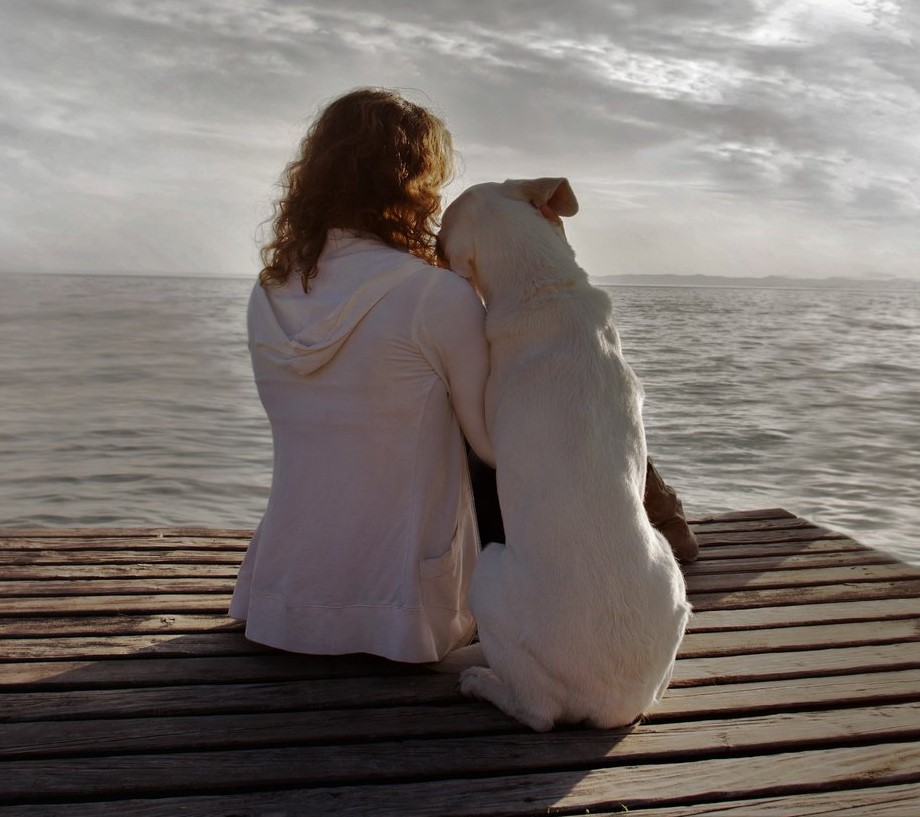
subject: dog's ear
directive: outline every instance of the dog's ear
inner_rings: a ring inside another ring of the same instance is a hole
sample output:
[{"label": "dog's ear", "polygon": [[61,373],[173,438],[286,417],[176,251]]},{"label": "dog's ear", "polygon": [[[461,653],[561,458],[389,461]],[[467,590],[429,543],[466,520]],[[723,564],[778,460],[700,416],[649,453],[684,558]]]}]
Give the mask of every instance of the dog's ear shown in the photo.
[{"label": "dog's ear", "polygon": [[569,182],[566,178],[553,178],[545,177],[522,182],[522,190],[532,203],[536,206],[547,205],[558,215],[567,217],[576,215],[579,208],[578,202]]}]

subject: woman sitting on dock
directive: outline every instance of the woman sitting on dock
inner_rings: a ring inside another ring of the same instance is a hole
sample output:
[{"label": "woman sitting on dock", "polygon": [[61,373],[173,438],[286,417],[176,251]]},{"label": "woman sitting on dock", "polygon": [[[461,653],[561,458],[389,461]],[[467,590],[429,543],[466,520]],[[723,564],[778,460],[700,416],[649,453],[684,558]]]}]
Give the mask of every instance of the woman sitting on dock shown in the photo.
[{"label": "woman sitting on dock", "polygon": [[[313,123],[285,174],[272,239],[263,250],[263,269],[249,301],[248,327],[255,382],[272,427],[274,446],[273,481],[268,506],[249,547],[236,584],[229,614],[247,622],[245,635],[253,641],[291,651],[320,654],[370,653],[405,662],[434,662],[471,639],[475,626],[465,598],[479,546],[464,437],[481,464],[494,465],[484,421],[484,390],[489,368],[483,305],[466,280],[436,265],[434,236],[442,189],[453,175],[454,153],[450,134],[439,117],[386,89],[361,89],[334,100]],[[696,557],[696,543],[683,518],[679,501],[650,464],[646,492],[646,509],[681,559]],[[493,518],[480,520],[500,538],[501,518],[493,500]],[[485,468],[484,484],[494,500],[494,477]]]},{"label": "woman sitting on dock", "polygon": [[284,194],[276,210],[273,239],[263,250],[264,268],[250,298],[248,326],[255,381],[272,427],[274,443],[273,483],[267,509],[250,545],[236,585],[230,615],[247,621],[247,638],[286,650],[316,654],[370,653],[405,662],[436,661],[471,638],[475,626],[465,600],[478,545],[464,439],[485,462],[493,461],[482,412],[488,365],[483,306],[465,279],[435,265],[434,237],[441,190],[454,173],[452,138],[440,118],[386,89],[362,89],[335,100],[316,119],[284,177]]}]

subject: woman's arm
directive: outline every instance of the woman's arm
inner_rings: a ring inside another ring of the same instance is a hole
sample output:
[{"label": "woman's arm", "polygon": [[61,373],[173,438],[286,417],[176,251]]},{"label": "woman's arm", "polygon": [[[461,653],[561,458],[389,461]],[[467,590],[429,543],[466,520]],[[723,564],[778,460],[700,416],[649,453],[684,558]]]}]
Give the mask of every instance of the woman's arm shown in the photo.
[{"label": "woman's arm", "polygon": [[447,381],[450,399],[463,434],[476,455],[494,468],[494,455],[485,424],[485,389],[489,371],[489,355],[485,332],[485,311],[481,302],[468,282],[453,273],[439,270],[436,274],[443,278],[432,288],[422,307],[425,311],[424,322],[428,328],[427,334],[436,350],[442,364]]}]

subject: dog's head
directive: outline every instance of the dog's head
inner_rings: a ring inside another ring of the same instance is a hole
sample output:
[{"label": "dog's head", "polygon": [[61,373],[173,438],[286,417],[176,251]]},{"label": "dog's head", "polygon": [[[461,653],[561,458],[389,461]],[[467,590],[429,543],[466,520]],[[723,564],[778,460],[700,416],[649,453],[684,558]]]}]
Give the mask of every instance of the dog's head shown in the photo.
[{"label": "dog's head", "polygon": [[568,248],[560,216],[574,216],[578,210],[578,203],[567,178],[539,178],[527,180],[507,180],[502,183],[485,183],[472,186],[462,193],[445,211],[437,244],[439,257],[456,273],[470,280],[482,296],[489,289],[480,268],[484,253],[502,255],[517,237],[525,237],[531,244],[546,241],[560,241]]}]

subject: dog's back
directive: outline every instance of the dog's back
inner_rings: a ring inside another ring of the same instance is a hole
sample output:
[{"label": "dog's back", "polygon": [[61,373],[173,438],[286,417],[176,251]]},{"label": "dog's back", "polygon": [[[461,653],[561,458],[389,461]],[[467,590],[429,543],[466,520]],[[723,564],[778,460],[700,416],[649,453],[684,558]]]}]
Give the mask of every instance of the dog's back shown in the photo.
[{"label": "dog's back", "polygon": [[475,231],[474,269],[487,303],[491,370],[485,410],[496,456],[498,488],[507,544],[489,544],[476,567],[470,599],[491,670],[473,669],[462,674],[461,686],[466,693],[486,698],[535,729],[545,729],[560,721],[588,721],[603,728],[629,723],[651,705],[667,684],[689,612],[682,575],[665,540],[649,524],[642,503],[646,459],[641,386],[621,354],[608,297],[589,283],[564,239],[520,198],[507,199],[507,187],[496,185],[474,192],[480,206],[468,206],[458,228],[445,213],[448,250],[463,243],[451,238],[452,229]]}]

